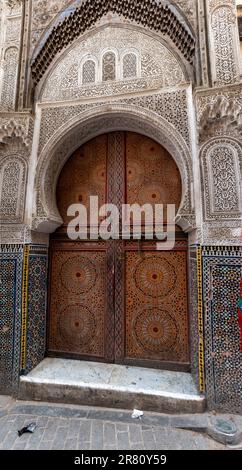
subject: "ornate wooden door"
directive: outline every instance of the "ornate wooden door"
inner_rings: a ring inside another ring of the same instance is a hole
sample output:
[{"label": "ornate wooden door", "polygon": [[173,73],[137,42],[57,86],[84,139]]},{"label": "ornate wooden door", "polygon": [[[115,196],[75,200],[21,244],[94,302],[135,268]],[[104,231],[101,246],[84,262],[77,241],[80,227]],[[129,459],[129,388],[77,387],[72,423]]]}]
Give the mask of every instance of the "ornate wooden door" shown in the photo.
[{"label": "ornate wooden door", "polygon": [[107,249],[106,244],[101,242],[93,243],[74,243],[53,241],[51,248],[51,283],[49,349],[54,353],[83,356],[82,358],[109,361],[113,361],[113,338],[112,315],[110,318],[107,302],[108,295],[107,288],[108,277],[107,272]]},{"label": "ornate wooden door", "polygon": [[172,252],[162,251],[157,252],[155,244],[143,242],[138,250],[137,245],[131,242],[126,245],[125,270],[125,362],[156,367],[160,365],[171,369],[177,368],[177,364],[183,364],[184,370],[189,363],[188,340],[187,307],[187,281],[186,266],[187,250],[178,246]]},{"label": "ornate wooden door", "polygon": [[60,176],[57,194],[58,205],[64,221],[63,227],[54,235],[51,248],[49,319],[49,335],[48,346],[50,354],[61,354],[102,361],[141,365],[155,367],[186,370],[189,366],[187,295],[187,242],[184,234],[178,232],[176,248],[171,252],[157,251],[156,241],[121,241],[71,242],[66,238],[67,207],[77,201],[88,205],[89,195],[99,195],[100,206],[106,201],[117,205],[120,210],[123,203],[137,204],[174,203],[178,208],[181,198],[181,182],[178,168],[168,152],[150,139],[133,133],[115,132],[97,138],[82,147],[69,159]]},{"label": "ornate wooden door", "polygon": [[57,199],[60,211],[64,222],[63,227],[56,232],[51,243],[49,317],[48,351],[50,355],[62,355],[98,361],[113,361],[114,355],[114,347],[113,270],[113,257],[109,242],[95,241],[71,242],[67,237],[66,230],[69,219],[67,215],[67,209],[72,204],[79,203],[84,204],[89,210],[89,196],[94,195],[99,197],[100,206],[107,201],[107,157],[108,135],[103,135],[88,143],[74,153],[65,166],[60,176],[57,191]]}]

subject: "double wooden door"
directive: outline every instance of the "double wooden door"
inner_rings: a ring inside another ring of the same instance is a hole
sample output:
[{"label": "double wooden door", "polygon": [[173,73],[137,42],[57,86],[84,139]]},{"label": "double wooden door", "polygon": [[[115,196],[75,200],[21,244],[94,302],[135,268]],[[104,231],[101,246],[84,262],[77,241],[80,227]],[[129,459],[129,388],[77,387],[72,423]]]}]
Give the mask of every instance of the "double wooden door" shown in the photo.
[{"label": "double wooden door", "polygon": [[84,145],[69,159],[60,176],[57,191],[57,202],[64,221],[63,227],[54,234],[51,244],[50,270],[49,319],[48,350],[49,354],[80,358],[97,361],[123,363],[153,367],[188,370],[189,363],[187,297],[187,243],[185,235],[178,232],[176,245],[173,251],[157,251],[156,240],[128,241],[119,240],[71,241],[66,236],[66,227],[69,220],[66,214],[68,206],[78,202],[84,204],[89,210],[89,196],[98,196],[100,207],[104,202],[114,203],[120,210],[123,203],[135,204],[173,203],[179,206],[181,195],[181,184],[179,172],[173,160],[166,150],[148,138],[132,133],[117,132],[101,136]]}]

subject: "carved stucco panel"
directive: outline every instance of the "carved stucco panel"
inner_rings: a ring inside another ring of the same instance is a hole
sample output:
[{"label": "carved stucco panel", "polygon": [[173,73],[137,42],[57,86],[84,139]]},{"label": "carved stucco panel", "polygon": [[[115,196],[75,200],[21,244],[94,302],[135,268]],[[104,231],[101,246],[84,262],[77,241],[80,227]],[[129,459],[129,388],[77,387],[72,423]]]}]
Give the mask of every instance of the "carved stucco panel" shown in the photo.
[{"label": "carved stucco panel", "polygon": [[228,6],[232,8],[236,6],[236,0],[208,0],[209,5],[209,9],[211,13],[217,8],[223,6]]},{"label": "carved stucco panel", "polygon": [[54,229],[62,223],[56,206],[55,189],[59,173],[65,162],[74,150],[84,142],[102,133],[114,130],[128,130],[141,133],[154,139],[166,148],[176,161],[180,169],[183,182],[183,199],[178,216],[178,221],[186,230],[194,225],[194,213],[192,209],[191,194],[192,167],[190,153],[185,141],[176,129],[167,121],[146,108],[145,110],[137,106],[128,107],[121,102],[107,105],[102,104],[79,114],[75,113],[73,118],[63,125],[47,143],[42,150],[37,168],[35,185],[36,197],[36,209],[34,214],[33,229],[50,230],[50,226]]},{"label": "carved stucco panel", "polygon": [[14,137],[19,138],[26,147],[25,151],[25,155],[29,156],[31,144],[32,144],[33,133],[34,121],[33,117],[28,113],[5,113],[0,113],[0,143],[3,143]]},{"label": "carved stucco panel", "polygon": [[197,124],[200,136],[200,142],[203,143],[217,136],[228,136],[240,141],[242,138],[242,97],[240,85],[235,87],[227,87],[218,91],[216,90],[210,90],[207,92],[197,92],[196,98]]},{"label": "carved stucco panel", "polygon": [[0,237],[6,229],[4,227],[9,224],[13,227],[23,223],[25,218],[26,195],[30,156],[32,139],[33,125],[32,118],[28,115],[20,115],[16,114],[15,119],[11,119],[5,115],[0,116],[3,125],[0,128]]},{"label": "carved stucco panel", "polygon": [[22,11],[22,6],[23,0],[6,0],[7,12],[10,15],[20,15]]},{"label": "carved stucco panel", "polygon": [[1,224],[12,223],[22,223],[24,219],[25,199],[27,180],[28,165],[26,155],[27,154],[26,149],[20,139],[8,139],[7,143],[0,146],[0,220]]},{"label": "carved stucco panel", "polygon": [[17,47],[10,47],[6,49],[3,60],[2,71],[2,78],[0,88],[0,110],[13,110],[15,106],[16,87],[17,83],[18,61],[19,51]]},{"label": "carved stucco panel", "polygon": [[[78,7],[82,2],[84,0],[77,0],[70,3],[70,0],[35,0],[31,3],[33,4],[32,19],[31,47],[33,49],[40,39],[45,30],[49,27],[51,23],[55,18],[61,11],[66,11],[66,14],[71,11],[73,5]],[[196,6],[194,0],[176,0],[174,3],[178,5],[184,16],[184,18],[187,18],[195,32],[197,23]],[[166,3],[170,3],[169,1]]]},{"label": "carved stucco panel", "polygon": [[181,89],[168,92],[156,93],[149,95],[126,98],[122,97],[118,100],[98,100],[87,103],[79,104],[70,103],[69,106],[58,106],[43,108],[42,112],[41,123],[39,149],[39,153],[41,152],[48,141],[54,133],[71,119],[78,115],[80,115],[87,110],[100,106],[124,105],[131,108],[137,106],[142,110],[153,111],[158,117],[162,117],[175,127],[184,139],[189,148],[191,147],[187,105],[187,89]]},{"label": "carved stucco panel", "polygon": [[[77,99],[83,96],[87,97],[106,96],[124,93],[131,93],[136,90],[152,87],[155,80],[156,86],[174,86],[186,81],[189,77],[185,77],[183,69],[176,56],[164,45],[159,41],[153,38],[148,34],[141,33],[133,28],[131,29],[117,26],[108,26],[89,35],[83,39],[79,39],[63,54],[55,65],[51,67],[51,71],[44,82],[40,92],[41,100],[46,102]],[[134,50],[134,45],[136,55],[141,64],[141,75],[140,80],[121,79],[121,73],[123,57],[127,52]],[[77,80],[81,73],[81,65],[86,57],[91,57],[97,63],[97,69],[98,83],[87,86],[82,85],[82,80]],[[104,83],[102,69],[103,53],[114,50],[116,58],[116,66],[114,72],[115,79],[108,83]]]},{"label": "carved stucco panel", "polygon": [[219,99],[225,99],[229,103],[233,102],[236,106],[242,109],[242,100],[241,85],[234,85],[236,86],[222,87],[216,88],[203,91],[198,91],[196,94],[196,101],[197,121],[199,122],[207,108],[212,108],[216,103]]},{"label": "carved stucco panel", "polygon": [[59,12],[66,6],[70,3],[70,0],[34,0],[33,5],[33,12],[31,41],[32,49],[38,41],[41,35],[45,29]]},{"label": "carved stucco panel", "polygon": [[234,246],[232,245],[239,246],[241,243],[241,220],[233,221],[224,221],[223,222],[219,221],[215,221],[203,224],[203,243],[207,245],[222,246]]},{"label": "carved stucco panel", "polygon": [[22,0],[13,0],[11,1],[6,1],[2,2],[2,8],[0,14],[0,110],[12,110],[15,106],[16,84],[17,79],[19,55],[22,23]]},{"label": "carved stucco panel", "polygon": [[242,153],[242,147],[235,141],[225,138],[220,139],[213,139],[206,144],[202,149],[201,154],[201,161],[203,176],[203,180],[205,220],[218,220],[241,219],[241,200],[240,177],[240,161]]},{"label": "carved stucco panel", "polygon": [[175,2],[180,8],[183,12],[190,22],[194,30],[195,31],[196,31],[197,21],[196,2],[193,0],[176,0],[176,2]]},{"label": "carved stucco panel", "polygon": [[239,63],[239,47],[238,43],[237,20],[235,12],[235,1],[224,2],[218,1],[214,1],[210,2],[211,47],[212,55],[214,58],[214,63],[212,69],[214,85],[226,85],[233,84],[239,81],[240,72]]},{"label": "carved stucco panel", "polygon": [[20,17],[16,17],[14,16],[13,18],[9,17],[6,21],[6,34],[5,38],[6,42],[10,43],[11,42],[19,43],[20,39],[21,27],[21,19]]}]

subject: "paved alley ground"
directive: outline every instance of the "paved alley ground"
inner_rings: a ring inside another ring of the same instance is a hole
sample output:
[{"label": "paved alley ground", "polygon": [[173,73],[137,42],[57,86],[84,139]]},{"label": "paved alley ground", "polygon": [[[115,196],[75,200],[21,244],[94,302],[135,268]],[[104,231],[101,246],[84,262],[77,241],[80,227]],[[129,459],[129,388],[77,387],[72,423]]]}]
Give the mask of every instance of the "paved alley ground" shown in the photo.
[{"label": "paved alley ground", "polygon": [[[53,404],[26,402],[19,402],[7,397],[0,397],[0,450],[116,450],[220,450],[228,448],[208,437],[205,432],[195,432],[190,429],[201,428],[201,431],[205,430],[208,420],[213,419],[214,415],[209,414],[195,415],[164,415],[152,413],[145,413],[143,418],[139,420],[133,420],[131,416],[132,412],[126,411]],[[18,438],[18,430],[33,422],[38,425],[34,434],[25,434]],[[242,431],[242,417],[236,416],[224,417],[232,419]]]}]

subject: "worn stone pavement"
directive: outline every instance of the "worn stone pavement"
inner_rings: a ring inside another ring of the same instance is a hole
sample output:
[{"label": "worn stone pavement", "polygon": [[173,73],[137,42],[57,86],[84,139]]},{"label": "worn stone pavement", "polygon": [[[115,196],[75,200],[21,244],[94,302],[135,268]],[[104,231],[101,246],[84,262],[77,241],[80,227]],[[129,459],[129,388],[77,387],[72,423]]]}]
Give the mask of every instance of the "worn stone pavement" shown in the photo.
[{"label": "worn stone pavement", "polygon": [[[141,420],[132,420],[130,411],[114,410],[102,408],[94,408],[66,405],[61,405],[31,402],[20,402],[8,397],[0,396],[0,450],[107,450],[220,450],[232,448],[222,445],[207,436],[205,429],[209,421],[215,417],[211,414],[193,415],[164,415],[153,413],[145,413]],[[25,434],[19,438],[17,431],[32,422],[37,422],[37,428],[34,434]],[[233,420],[242,432],[242,416],[224,416]],[[242,444],[235,447],[242,449]],[[195,427],[199,432],[192,431]]]}]

